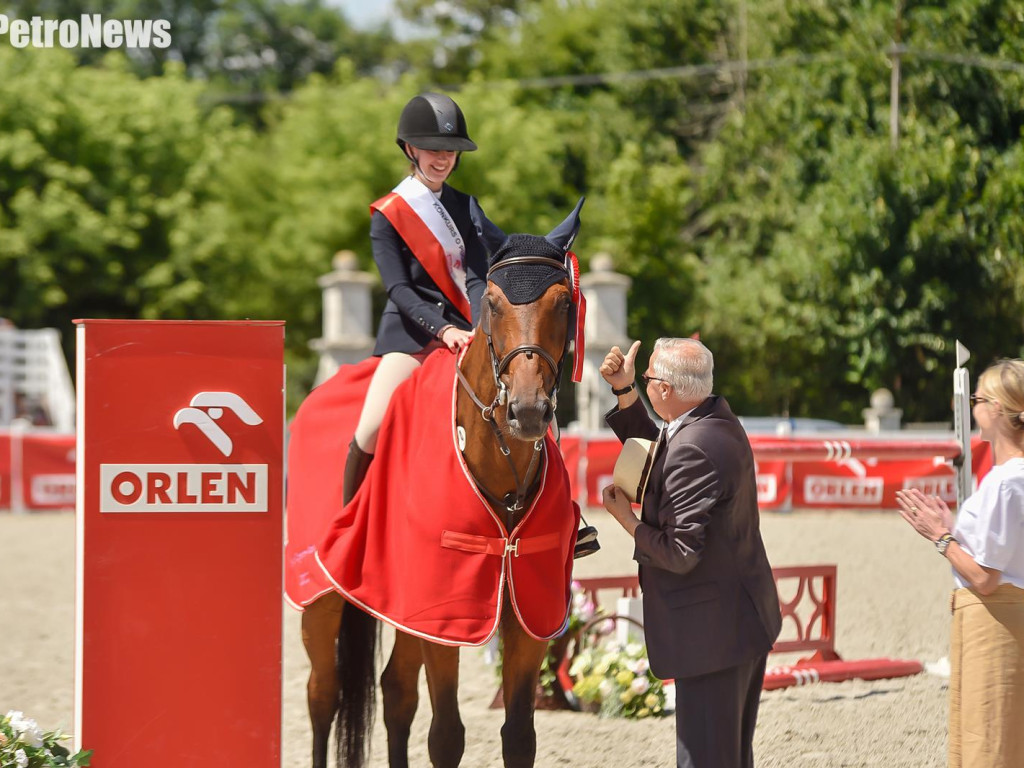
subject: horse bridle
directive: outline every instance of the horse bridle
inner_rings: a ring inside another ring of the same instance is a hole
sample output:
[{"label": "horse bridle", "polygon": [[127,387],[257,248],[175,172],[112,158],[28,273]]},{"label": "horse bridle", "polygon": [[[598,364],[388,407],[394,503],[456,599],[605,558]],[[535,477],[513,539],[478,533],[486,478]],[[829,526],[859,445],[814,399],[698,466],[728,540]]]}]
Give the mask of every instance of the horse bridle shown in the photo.
[{"label": "horse bridle", "polygon": [[[492,503],[503,505],[510,514],[522,511],[526,499],[539,477],[528,487],[525,483],[535,469],[543,446],[543,438],[535,441],[530,463],[524,477],[520,479],[503,434],[493,418],[494,410],[507,402],[508,390],[501,378],[517,355],[526,354],[529,360],[535,352],[548,364],[555,375],[552,390],[548,395],[555,407],[562,370],[569,346],[571,333],[567,333],[560,360],[556,361],[545,349],[535,344],[520,344],[499,358],[494,346],[488,314],[481,319],[480,329],[487,338],[487,345],[496,391],[494,399],[490,405],[485,405],[479,398],[457,364],[456,371],[460,382],[480,411],[482,417],[491,427],[501,452],[509,463],[516,485],[516,490],[499,499],[489,492],[477,480],[476,485]],[[536,256],[518,256],[499,261],[489,268],[486,278],[490,281],[494,273],[507,267],[528,264],[541,264],[561,271],[570,280],[569,271],[565,266],[548,257]]]}]

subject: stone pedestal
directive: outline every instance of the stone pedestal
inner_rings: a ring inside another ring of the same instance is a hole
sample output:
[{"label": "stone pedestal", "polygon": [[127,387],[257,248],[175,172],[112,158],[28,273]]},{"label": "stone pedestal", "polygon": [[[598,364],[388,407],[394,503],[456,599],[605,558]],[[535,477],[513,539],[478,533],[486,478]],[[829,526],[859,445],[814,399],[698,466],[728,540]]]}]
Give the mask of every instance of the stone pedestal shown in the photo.
[{"label": "stone pedestal", "polygon": [[862,410],[866,431],[876,434],[883,431],[897,431],[901,429],[901,422],[902,410],[894,407],[894,399],[892,393],[887,389],[883,388],[873,391],[870,400],[871,406]]},{"label": "stone pedestal", "polygon": [[580,278],[581,287],[587,300],[587,315],[584,328],[586,348],[581,382],[577,387],[577,414],[580,428],[586,430],[605,429],[604,414],[615,405],[616,399],[599,373],[599,368],[610,347],[617,345],[626,350],[631,342],[626,332],[627,308],[627,294],[631,284],[630,277],[613,272],[613,263],[609,254],[596,254],[591,261],[591,270]]},{"label": "stone pedestal", "polygon": [[350,251],[339,251],[331,262],[335,270],[317,279],[323,291],[323,337],[311,341],[310,347],[321,354],[314,384],[318,385],[335,373],[340,365],[360,362],[371,354],[375,343],[372,313],[372,288],[376,281],[375,276],[359,270],[355,254]]}]

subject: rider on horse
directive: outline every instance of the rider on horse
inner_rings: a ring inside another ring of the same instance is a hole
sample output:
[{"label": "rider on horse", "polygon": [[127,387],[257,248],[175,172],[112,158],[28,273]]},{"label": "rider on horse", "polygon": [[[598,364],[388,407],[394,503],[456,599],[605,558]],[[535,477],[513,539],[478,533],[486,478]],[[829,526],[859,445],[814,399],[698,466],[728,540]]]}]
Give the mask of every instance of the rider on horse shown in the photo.
[{"label": "rider on horse", "polygon": [[463,112],[449,96],[427,92],[410,100],[403,110],[398,123],[397,142],[411,163],[411,174],[388,195],[372,204],[371,237],[374,258],[389,297],[380,321],[374,355],[381,358],[371,382],[348,454],[344,475],[344,503],[349,502],[363,480],[375,450],[379,427],[394,389],[414,372],[429,354],[443,345],[455,353],[468,343],[479,312],[480,299],[486,286],[487,255],[474,231],[469,208],[470,197],[444,183],[458,164],[460,153],[478,149],[469,137]]},{"label": "rider on horse", "polygon": [[[477,145],[470,139],[462,110],[450,96],[426,92],[409,100],[399,119],[396,142],[410,161],[410,174],[392,192],[372,204],[371,233],[373,255],[389,298],[379,324],[374,355],[382,358],[372,378],[349,450],[344,471],[343,503],[348,504],[364,480],[375,450],[379,429],[394,389],[417,369],[429,354],[443,346],[456,353],[468,344],[479,317],[481,298],[486,287],[487,255],[470,218],[470,196],[445,183],[458,164],[461,152],[477,150]],[[579,532],[575,556],[590,554],[598,549],[596,530],[588,526]]]}]

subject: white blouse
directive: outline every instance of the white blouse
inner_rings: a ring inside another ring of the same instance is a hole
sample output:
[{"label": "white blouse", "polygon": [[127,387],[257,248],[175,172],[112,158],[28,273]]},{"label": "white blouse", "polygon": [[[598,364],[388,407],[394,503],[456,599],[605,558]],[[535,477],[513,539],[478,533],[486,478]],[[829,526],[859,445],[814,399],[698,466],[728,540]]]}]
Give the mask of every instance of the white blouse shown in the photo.
[{"label": "white blouse", "polygon": [[[1002,573],[1001,583],[1008,583],[1024,589],[1024,458],[1014,458],[994,467],[986,474],[978,488],[964,503],[957,516],[953,534],[963,547],[982,566],[998,570]],[[953,575],[958,587],[967,587],[968,583],[953,569]]]}]

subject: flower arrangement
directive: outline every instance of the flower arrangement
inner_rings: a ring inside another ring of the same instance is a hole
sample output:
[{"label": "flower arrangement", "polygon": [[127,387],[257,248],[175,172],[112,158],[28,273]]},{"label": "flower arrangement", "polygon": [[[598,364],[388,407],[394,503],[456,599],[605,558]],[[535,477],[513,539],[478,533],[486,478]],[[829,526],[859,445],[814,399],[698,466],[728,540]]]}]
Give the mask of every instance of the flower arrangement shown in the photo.
[{"label": "flower arrangement", "polygon": [[644,646],[640,643],[630,643],[623,647],[612,640],[598,647],[580,649],[570,668],[570,675],[577,680],[572,692],[583,702],[597,707],[601,715],[636,719],[665,715],[666,696],[662,682],[651,673]]},{"label": "flower arrangement", "polygon": [[[597,639],[606,637],[615,631],[615,617],[598,608],[579,582],[574,580],[571,584],[571,599],[568,624],[564,633],[550,643],[539,674],[540,696],[550,699],[560,697],[564,707],[579,709],[571,700],[573,695],[591,711],[598,711],[605,716],[638,719],[666,714],[666,694],[662,681],[651,674],[644,644],[633,642],[623,647],[612,639],[596,648]],[[568,699],[557,679],[557,670],[566,653],[573,659],[568,673],[576,682]],[[501,679],[502,647],[499,636],[488,659]]]},{"label": "flower arrangement", "polygon": [[0,719],[0,768],[65,768],[73,766],[89,766],[92,750],[81,751],[72,755],[68,749],[57,742],[70,738],[59,731],[42,731],[35,721],[25,717],[21,711],[10,711]]},{"label": "flower arrangement", "polygon": [[[570,585],[571,595],[568,624],[566,630],[560,635],[558,639],[576,640],[583,627],[604,612],[597,609],[593,601],[583,588],[579,581],[573,580]],[[539,680],[541,686],[545,693],[550,693],[555,689],[557,669],[562,659],[561,654],[565,653],[568,642],[560,642],[556,639],[552,641],[542,663]]]},{"label": "flower arrangement", "polygon": [[571,595],[570,614],[567,633],[572,634],[578,631],[586,624],[603,612],[597,610],[593,601],[584,589],[579,581],[573,580],[571,584]]}]

